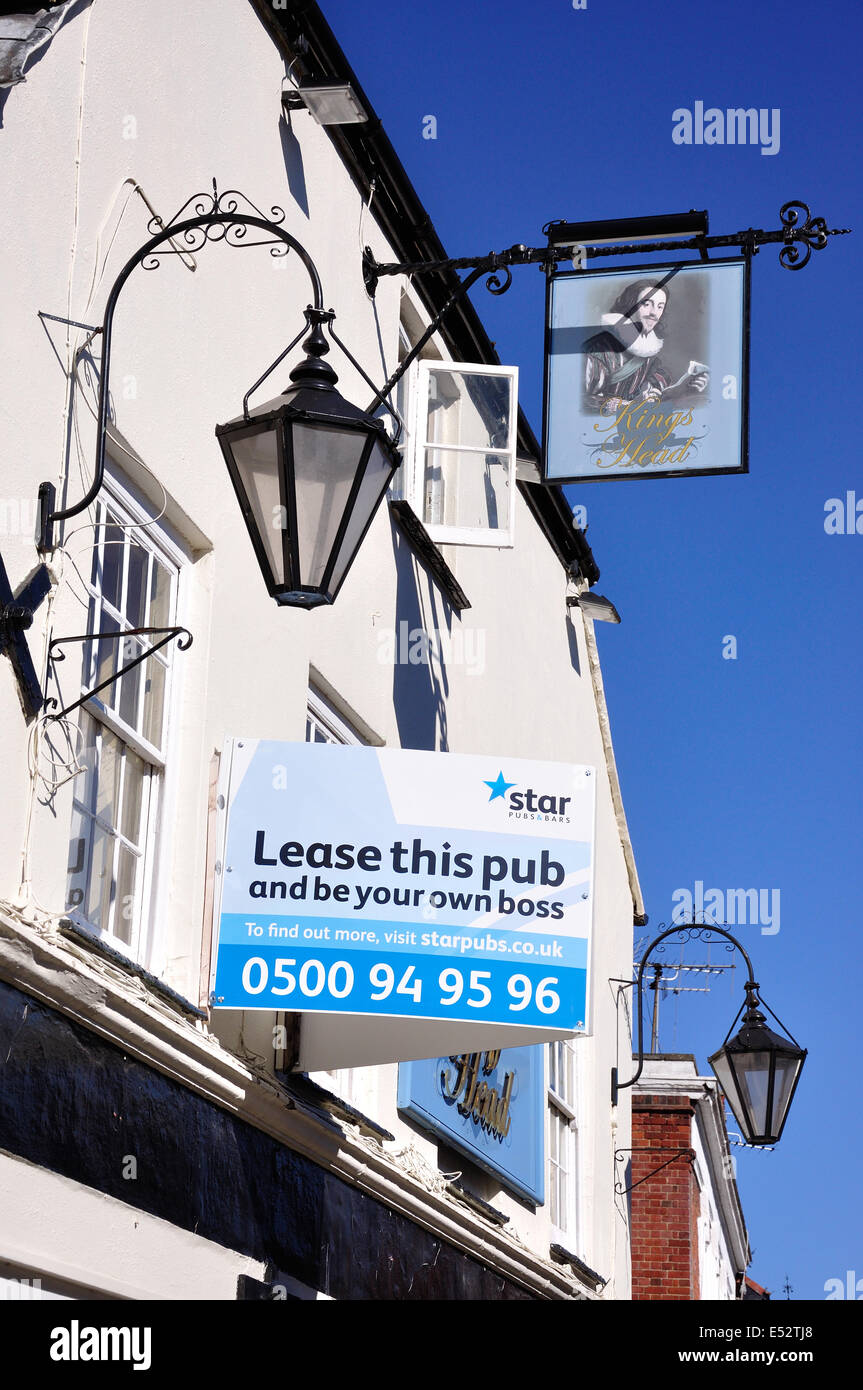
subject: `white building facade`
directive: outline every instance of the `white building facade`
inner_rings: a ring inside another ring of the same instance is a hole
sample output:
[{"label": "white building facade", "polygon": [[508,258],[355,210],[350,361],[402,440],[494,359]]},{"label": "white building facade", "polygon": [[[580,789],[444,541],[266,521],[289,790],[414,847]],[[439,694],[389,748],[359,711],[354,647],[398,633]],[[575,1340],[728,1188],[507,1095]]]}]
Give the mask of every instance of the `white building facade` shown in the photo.
[{"label": "white building facade", "polygon": [[[275,606],[266,593],[213,431],[238,412],[244,393],[301,327],[310,284],[295,254],[177,241],[158,267],[131,273],[114,317],[107,478],[91,508],[66,522],[48,559],[51,585],[24,637],[45,697],[58,702],[25,719],[10,645],[0,664],[0,753],[6,774],[0,848],[0,1055],[6,1057],[0,1107],[0,1276],[40,1282],[55,1297],[230,1300],[239,1297],[628,1299],[630,1292],[629,1211],[615,1189],[614,1151],[629,1145],[629,1092],[611,1109],[609,1072],[631,1049],[613,982],[630,976],[633,920],[644,914],[616,775],[593,627],[565,597],[596,581],[594,560],[560,493],[536,481],[537,441],[519,415],[482,480],[456,419],[467,376],[436,362],[500,368],[475,309],[461,299],[399,389],[406,462],[375,517],[335,604],[309,612]],[[375,1065],[312,1016],[210,1009],[219,771],[227,740],[244,736],[580,763],[597,769],[592,1015],[587,1034],[542,1049],[544,1202],[532,1202],[407,1113],[399,1101],[399,1055]],[[38,487],[49,480],[66,508],[84,496],[92,477],[103,314],[111,286],[127,260],[194,195],[237,188],[268,217],[275,206],[318,268],[337,331],[371,381],[382,385],[453,289],[454,276],[383,277],[373,299],[362,282],[361,247],[368,243],[378,261],[432,259],[441,246],[319,7],[202,0],[183,5],[101,0],[74,7],[3,97],[2,120],[4,311],[7,348],[0,553],[14,594],[41,563],[34,542]],[[353,81],[369,121],[326,129],[280,100],[298,77]],[[131,629],[185,629],[126,676],[109,679],[144,647]],[[334,349],[340,391],[362,407],[371,395],[366,379]],[[261,390],[265,400],[284,386],[295,353]]]}]

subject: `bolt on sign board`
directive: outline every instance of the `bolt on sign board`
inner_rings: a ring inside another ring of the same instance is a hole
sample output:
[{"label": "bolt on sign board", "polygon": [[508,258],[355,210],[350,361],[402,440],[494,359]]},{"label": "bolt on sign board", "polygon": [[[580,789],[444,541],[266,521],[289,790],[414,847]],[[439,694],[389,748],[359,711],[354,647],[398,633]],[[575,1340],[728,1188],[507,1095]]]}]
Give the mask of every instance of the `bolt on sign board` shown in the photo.
[{"label": "bolt on sign board", "polygon": [[694,476],[748,471],[749,259],[743,258],[560,274],[549,277],[547,296],[543,457],[545,482],[556,483],[621,478]]},{"label": "bolt on sign board", "polygon": [[223,755],[222,846],[216,875],[218,940],[210,998],[214,1007],[302,1012],[299,1066],[308,1071],[542,1042],[587,1031],[593,887],[595,768],[569,764],[407,750],[231,739]]}]

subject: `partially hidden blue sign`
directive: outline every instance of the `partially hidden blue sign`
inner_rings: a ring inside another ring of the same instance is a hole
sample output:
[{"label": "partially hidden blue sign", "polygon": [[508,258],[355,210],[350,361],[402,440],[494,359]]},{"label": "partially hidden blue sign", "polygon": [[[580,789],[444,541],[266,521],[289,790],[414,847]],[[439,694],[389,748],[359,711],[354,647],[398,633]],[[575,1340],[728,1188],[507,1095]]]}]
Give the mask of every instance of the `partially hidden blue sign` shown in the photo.
[{"label": "partially hidden blue sign", "polygon": [[505,1186],[540,1206],[544,1201],[544,1059],[541,1045],[493,1051],[467,1053],[399,1064],[398,1106],[401,1111],[470,1157],[477,1165],[499,1177]]}]

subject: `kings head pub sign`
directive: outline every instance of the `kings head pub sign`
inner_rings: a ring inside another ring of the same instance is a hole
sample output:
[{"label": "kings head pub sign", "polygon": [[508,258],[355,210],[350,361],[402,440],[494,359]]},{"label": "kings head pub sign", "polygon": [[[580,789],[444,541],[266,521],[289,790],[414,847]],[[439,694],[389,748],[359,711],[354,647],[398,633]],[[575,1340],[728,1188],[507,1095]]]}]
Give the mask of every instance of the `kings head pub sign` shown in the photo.
[{"label": "kings head pub sign", "polygon": [[568,272],[548,277],[544,433],[545,480],[556,483],[614,478],[692,476],[747,471],[747,414],[749,269],[747,260],[739,258],[701,263],[631,267],[609,271]]},{"label": "kings head pub sign", "polygon": [[398,1109],[500,1179],[503,1185],[538,1205],[544,1202],[543,1134],[544,1130],[543,1084],[543,1047],[533,1046],[444,1056],[399,1065]]}]

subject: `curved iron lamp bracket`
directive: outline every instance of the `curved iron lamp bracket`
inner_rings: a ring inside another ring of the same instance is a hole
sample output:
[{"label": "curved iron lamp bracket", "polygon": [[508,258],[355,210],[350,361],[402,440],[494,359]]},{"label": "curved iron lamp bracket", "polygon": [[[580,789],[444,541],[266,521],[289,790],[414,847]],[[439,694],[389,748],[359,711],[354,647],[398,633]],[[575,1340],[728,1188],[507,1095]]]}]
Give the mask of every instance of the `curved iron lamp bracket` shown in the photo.
[{"label": "curved iron lamp bracket", "polygon": [[[333,312],[324,310],[320,276],[309,253],[282,225],[286,212],[274,205],[267,216],[237,189],[219,193],[214,178],[212,194],[198,193],[187,201],[167,224],[155,216],[147,224],[152,235],[120,270],[107,299],[104,319],[99,331],[102,337],[102,362],[97,419],[96,459],[93,482],[82,500],[63,510],[55,510],[56,488],[51,482],[43,482],[39,489],[40,521],[38,548],[41,553],[52,550],[54,523],[76,516],[92,504],[101,489],[104,477],[109,400],[110,361],[114,313],[119,295],[133,270],[140,266],[147,271],[158,268],[166,255],[184,256],[200,250],[208,242],[222,241],[234,248],[269,245],[273,256],[281,257],[294,250],[310,277],[313,301],[306,313],[306,323],[300,333],[244,396],[244,413],[251,393],[264,381],[310,326],[332,323]],[[248,236],[250,228],[265,235]]]},{"label": "curved iron lamp bracket", "polygon": [[619,1090],[633,1086],[642,1074],[644,1062],[642,1001],[643,995],[643,977],[650,956],[668,937],[677,936],[681,946],[692,940],[700,940],[710,944],[715,936],[722,937],[730,943],[725,949],[729,951],[738,949],[746,961],[748,976],[745,986],[747,1004],[754,999],[758,1001],[761,1007],[765,1007],[758,998],[759,984],[755,981],[751,959],[742,944],[724,928],[716,925],[694,922],[671,927],[659,934],[648,946],[641,960],[636,983],[637,993],[638,1037],[638,1065],[635,1074],[627,1081],[619,1081],[617,1067],[612,1068],[611,1085],[612,1106],[617,1104]]}]

